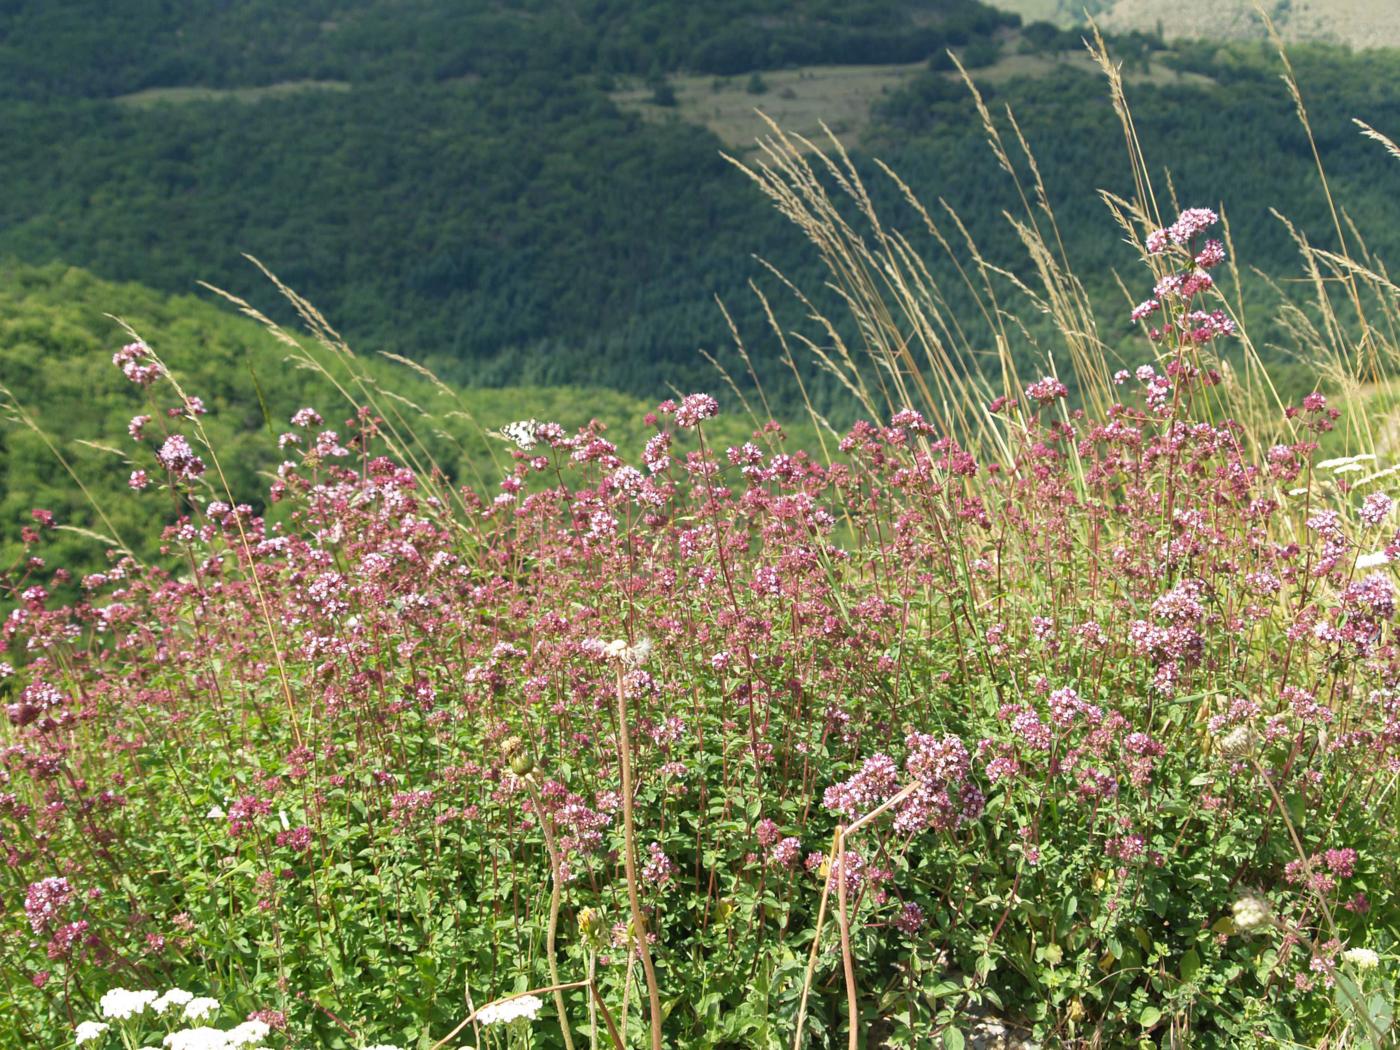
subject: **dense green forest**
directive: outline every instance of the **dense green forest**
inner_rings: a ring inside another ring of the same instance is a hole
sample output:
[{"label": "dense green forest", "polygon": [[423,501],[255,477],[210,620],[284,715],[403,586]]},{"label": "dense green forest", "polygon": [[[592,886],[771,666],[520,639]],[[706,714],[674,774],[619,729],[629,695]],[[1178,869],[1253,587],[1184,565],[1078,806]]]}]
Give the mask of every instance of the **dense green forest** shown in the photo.
[{"label": "dense green forest", "polygon": [[[948,46],[980,66],[1028,51],[1059,59],[1075,48],[1073,34],[1032,26],[966,0],[854,5],[770,0],[708,4],[535,1],[505,4],[334,0],[286,6],[262,2],[124,5],[120,18],[102,4],[68,1],[0,3],[0,183],[0,255],[32,263],[57,261],[171,292],[191,292],[202,277],[276,310],[276,297],[239,253],[254,253],[321,308],[361,351],[390,350],[424,361],[450,380],[467,386],[597,384],[644,395],[717,383],[699,347],[718,354],[743,381],[716,295],[731,309],[775,405],[792,411],[797,401],[747,282],[757,278],[778,305],[784,325],[803,325],[803,312],[750,256],[763,255],[819,299],[824,275],[807,245],[721,156],[721,143],[706,129],[666,115],[665,77],[678,72],[726,73],[798,63],[928,61],[928,71],[878,103],[855,159],[871,176],[880,209],[913,230],[918,224],[869,160],[883,157],[934,207],[942,199],[963,217],[985,256],[1025,275],[1031,271],[1003,210],[1017,208],[1016,191],[989,151],[966,88],[946,69]],[[1298,272],[1292,243],[1269,209],[1277,208],[1325,246],[1332,228],[1307,141],[1270,53],[1253,46],[1180,45],[1168,51],[1148,38],[1115,41],[1133,71],[1176,66],[1195,75],[1188,83],[1131,82],[1131,99],[1147,157],[1186,202],[1224,206],[1243,264],[1285,278]],[[1131,337],[1111,274],[1134,264],[1096,194],[1130,185],[1120,133],[1102,82],[1066,61],[1035,77],[989,76],[982,89],[997,120],[1011,107],[1038,157],[1074,268],[1102,295],[1108,338]],[[1400,128],[1400,55],[1304,48],[1292,55],[1337,197],[1383,257],[1396,241],[1393,162],[1349,124],[1356,115],[1384,130]],[[248,102],[247,96],[135,105],[117,96],[180,87],[244,87],[302,81],[337,82],[343,90],[300,90]],[[659,86],[654,114],[621,110],[609,93],[621,75],[648,78]],[[977,340],[977,319],[937,246],[925,238],[929,258]],[[815,400],[839,416],[844,399],[837,385],[813,374]],[[1027,342],[1017,352],[1040,359],[1052,345]],[[1262,282],[1250,290],[1266,306]]]},{"label": "dense green forest", "polygon": [[960,46],[1020,20],[971,0],[709,0],[701,5],[667,0],[521,0],[451,3],[440,0],[312,0],[292,5],[263,0],[199,0],[177,4],[159,0],[139,0],[116,7],[98,0],[8,0],[0,5],[0,92],[11,98],[106,97],[147,88],[196,84],[231,88],[299,79],[341,79],[364,85],[393,81],[421,84],[470,75],[498,75],[510,80],[528,71],[570,76],[581,74],[648,74],[683,68],[725,75],[797,64],[919,61],[947,46]]}]

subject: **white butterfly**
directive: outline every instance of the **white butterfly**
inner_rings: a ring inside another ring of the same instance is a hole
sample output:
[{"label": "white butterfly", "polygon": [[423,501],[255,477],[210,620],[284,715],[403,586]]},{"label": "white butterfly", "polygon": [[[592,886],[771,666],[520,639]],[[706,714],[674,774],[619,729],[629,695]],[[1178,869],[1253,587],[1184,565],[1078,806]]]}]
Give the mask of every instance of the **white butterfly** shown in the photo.
[{"label": "white butterfly", "polygon": [[540,424],[535,418],[508,423],[492,435],[513,443],[523,451],[530,451],[536,444],[536,431]]}]

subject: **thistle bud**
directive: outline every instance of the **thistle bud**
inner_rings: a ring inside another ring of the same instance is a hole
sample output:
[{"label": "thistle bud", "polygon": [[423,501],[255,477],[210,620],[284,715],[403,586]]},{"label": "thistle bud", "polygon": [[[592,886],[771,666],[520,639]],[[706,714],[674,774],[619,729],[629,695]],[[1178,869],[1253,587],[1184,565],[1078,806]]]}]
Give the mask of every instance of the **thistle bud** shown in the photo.
[{"label": "thistle bud", "polygon": [[601,917],[595,909],[590,907],[584,907],[578,914],[578,924],[581,937],[587,942],[596,947],[600,940],[603,927],[603,922]]},{"label": "thistle bud", "polygon": [[503,740],[500,745],[501,754],[515,774],[522,777],[527,776],[534,768],[535,764],[532,756],[520,736],[511,735]]}]

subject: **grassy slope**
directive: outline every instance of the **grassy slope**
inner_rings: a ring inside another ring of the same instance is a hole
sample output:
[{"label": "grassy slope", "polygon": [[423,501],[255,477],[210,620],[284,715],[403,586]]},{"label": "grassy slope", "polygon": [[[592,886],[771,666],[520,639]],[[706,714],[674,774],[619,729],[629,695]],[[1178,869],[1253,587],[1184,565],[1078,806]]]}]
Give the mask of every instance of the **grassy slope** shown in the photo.
[{"label": "grassy slope", "polygon": [[[313,405],[339,430],[349,407],[327,379],[289,359],[289,350],[258,324],[234,315],[230,309],[190,296],[171,296],[136,285],[105,282],[84,271],[55,264],[37,267],[0,263],[0,379],[69,461],[107,513],[112,529],[105,525],[37,433],[12,419],[0,427],[0,562],[9,565],[19,553],[18,532],[33,507],[52,508],[63,523],[103,532],[116,531],[124,542],[151,536],[150,516],[174,514],[158,495],[131,493],[125,482],[132,468],[153,468],[151,444],[138,449],[125,434],[130,417],[151,409],[110,363],[111,354],[128,339],[109,313],[122,317],[164,358],[189,394],[202,397],[210,409],[206,425],[237,498],[257,503],[267,488],[265,474],[281,460],[275,438],[297,407]],[[609,438],[634,451],[649,433],[641,418],[654,405],[607,389],[568,387],[525,387],[444,392],[416,373],[372,355],[353,362],[391,418],[397,411],[443,468],[460,481],[489,490],[507,458],[505,445],[481,433],[515,419],[533,417],[575,427],[595,417],[609,422]],[[54,560],[67,564],[95,564],[99,545],[84,536],[68,534]],[[728,410],[714,430],[718,441],[744,440],[750,429],[731,399],[721,398]],[[174,403],[169,388],[156,387],[161,409]],[[350,370],[322,354],[343,382]],[[808,441],[811,431],[799,425],[793,440]]]}]

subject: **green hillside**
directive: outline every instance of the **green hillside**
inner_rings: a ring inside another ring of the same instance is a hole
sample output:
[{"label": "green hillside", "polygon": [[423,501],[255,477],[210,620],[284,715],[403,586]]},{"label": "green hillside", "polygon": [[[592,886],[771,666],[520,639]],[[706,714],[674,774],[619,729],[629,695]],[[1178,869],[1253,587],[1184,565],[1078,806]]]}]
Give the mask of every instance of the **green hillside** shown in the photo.
[{"label": "green hillside", "polygon": [[[179,400],[165,382],[154,386],[149,402],[112,364],[112,354],[131,339],[109,313],[131,325],[162,358],[187,394],[201,398],[208,409],[204,425],[235,497],[262,507],[269,472],[282,460],[277,441],[293,411],[314,406],[341,435],[352,408],[335,384],[351,389],[360,403],[372,401],[421,467],[439,466],[452,481],[490,496],[509,458],[508,445],[484,434],[516,419],[533,417],[577,427],[596,417],[611,422],[607,437],[623,448],[637,450],[650,432],[642,417],[656,405],[600,388],[520,387],[454,392],[384,358],[336,356],[307,338],[298,352],[224,305],[100,280],[83,271],[58,265],[39,267],[0,263],[0,380],[11,396],[1,398],[8,421],[0,430],[0,564],[11,566],[20,555],[19,532],[35,507],[53,511],[58,522],[120,541],[145,558],[157,555],[152,518],[174,521],[178,511],[165,496],[130,491],[128,479],[132,469],[153,468],[154,437],[136,444],[126,432],[136,414],[159,415]],[[100,562],[101,542],[70,530],[47,551],[54,565],[93,566]],[[715,425],[719,439],[738,442],[752,429],[737,405],[727,399],[727,411]],[[221,485],[210,473],[209,498],[225,498]],[[809,441],[810,430],[799,424],[795,434]],[[62,469],[58,455],[71,464],[73,475]]]}]

